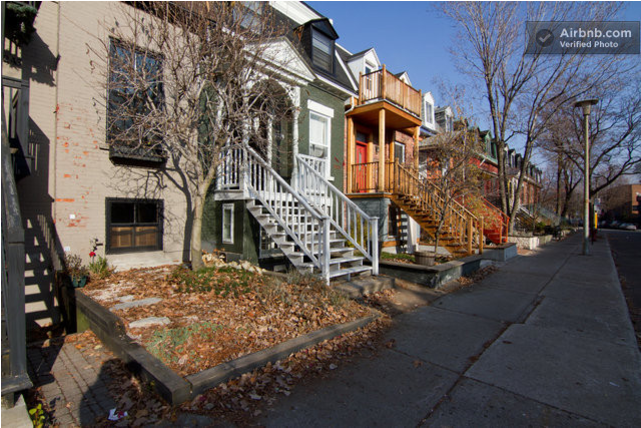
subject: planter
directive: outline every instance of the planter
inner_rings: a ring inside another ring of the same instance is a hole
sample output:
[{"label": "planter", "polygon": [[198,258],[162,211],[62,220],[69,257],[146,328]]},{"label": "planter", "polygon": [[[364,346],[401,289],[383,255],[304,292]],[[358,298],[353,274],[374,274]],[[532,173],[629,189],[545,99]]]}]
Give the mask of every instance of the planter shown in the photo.
[{"label": "planter", "polygon": [[85,275],[86,276],[75,277],[71,277],[71,281],[73,288],[83,288],[86,284],[87,280],[87,276]]},{"label": "planter", "polygon": [[435,262],[435,257],[436,257],[435,253],[431,252],[419,251],[415,253],[415,260],[416,264],[424,266],[434,266]]}]

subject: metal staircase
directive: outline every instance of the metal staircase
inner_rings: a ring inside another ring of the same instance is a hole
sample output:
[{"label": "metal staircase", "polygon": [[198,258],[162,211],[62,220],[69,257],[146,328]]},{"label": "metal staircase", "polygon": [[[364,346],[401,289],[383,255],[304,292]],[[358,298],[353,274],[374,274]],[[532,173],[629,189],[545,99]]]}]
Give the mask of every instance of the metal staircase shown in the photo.
[{"label": "metal staircase", "polygon": [[[239,145],[226,148],[221,153],[221,160],[218,178],[217,189],[241,188],[250,200],[247,205],[247,209],[297,270],[319,274],[328,283],[332,278],[372,272],[378,274],[378,260],[377,223],[372,218],[360,216],[358,220],[354,218],[350,224],[352,230],[367,231],[362,240],[354,239],[331,214],[333,205],[328,193],[311,201],[291,186],[257,153],[249,147]],[[372,262],[371,266],[363,264],[366,257]]]}]

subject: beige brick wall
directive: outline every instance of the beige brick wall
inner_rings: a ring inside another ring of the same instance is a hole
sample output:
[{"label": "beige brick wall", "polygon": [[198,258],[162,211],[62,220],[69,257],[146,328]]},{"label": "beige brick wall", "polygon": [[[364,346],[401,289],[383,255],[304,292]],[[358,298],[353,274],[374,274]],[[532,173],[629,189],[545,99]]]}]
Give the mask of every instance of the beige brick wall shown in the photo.
[{"label": "beige brick wall", "polygon": [[[43,2],[35,22],[37,33],[26,54],[23,75],[31,75],[30,112],[33,133],[37,135],[40,148],[37,173],[19,183],[23,215],[28,219],[37,214],[49,214],[55,223],[61,246],[89,261],[90,239],[97,238],[104,243],[106,238],[106,197],[163,199],[164,203],[164,226],[163,251],[158,258],[167,261],[182,261],[186,197],[171,181],[183,182],[175,172],[150,168],[116,166],[110,160],[105,145],[104,73],[90,47],[100,51],[101,41],[107,41],[107,27],[115,25],[122,3],[108,2]],[[97,251],[104,255],[104,246]]]}]

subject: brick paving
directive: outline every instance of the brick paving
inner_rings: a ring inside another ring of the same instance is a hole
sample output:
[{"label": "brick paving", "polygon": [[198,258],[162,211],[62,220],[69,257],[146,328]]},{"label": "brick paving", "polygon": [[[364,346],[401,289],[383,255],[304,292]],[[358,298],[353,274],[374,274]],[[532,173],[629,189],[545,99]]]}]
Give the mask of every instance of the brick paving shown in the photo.
[{"label": "brick paving", "polygon": [[106,385],[112,380],[103,368],[103,362],[115,358],[100,345],[89,348],[82,346],[77,347],[75,341],[54,340],[45,342],[41,345],[30,345],[27,353],[30,375],[35,387],[39,387],[42,396],[51,410],[53,418],[52,423],[62,426],[85,426],[92,425],[98,416],[104,418],[109,414],[109,410],[117,406]]}]

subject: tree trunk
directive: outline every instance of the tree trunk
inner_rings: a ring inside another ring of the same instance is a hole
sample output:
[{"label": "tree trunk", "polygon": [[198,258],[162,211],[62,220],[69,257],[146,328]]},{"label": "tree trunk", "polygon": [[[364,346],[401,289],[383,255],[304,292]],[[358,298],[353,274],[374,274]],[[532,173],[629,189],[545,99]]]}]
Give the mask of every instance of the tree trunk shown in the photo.
[{"label": "tree trunk", "polygon": [[202,244],[201,240],[202,236],[202,223],[204,208],[204,196],[199,193],[199,194],[194,197],[193,220],[191,239],[191,257],[192,269],[195,270],[202,268],[204,264],[202,260]]}]

